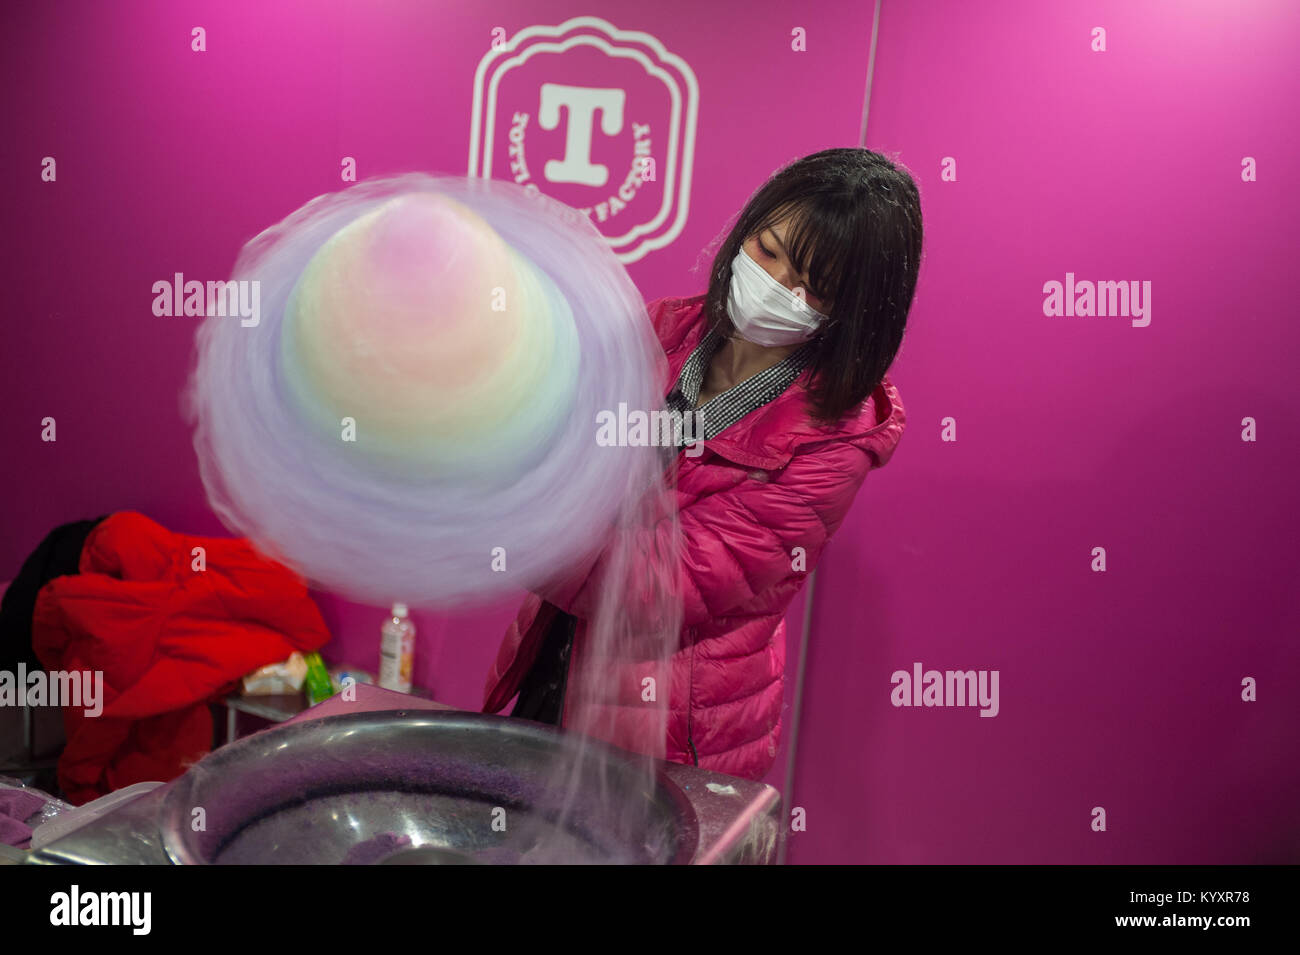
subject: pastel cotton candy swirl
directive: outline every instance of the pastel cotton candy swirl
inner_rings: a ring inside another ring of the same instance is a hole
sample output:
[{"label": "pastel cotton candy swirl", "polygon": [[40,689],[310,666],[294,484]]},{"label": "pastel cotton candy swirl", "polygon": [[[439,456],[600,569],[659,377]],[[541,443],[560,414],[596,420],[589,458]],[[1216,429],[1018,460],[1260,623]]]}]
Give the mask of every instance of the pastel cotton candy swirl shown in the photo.
[{"label": "pastel cotton candy swirl", "polygon": [[209,313],[200,326],[187,403],[203,480],[212,507],[227,526],[320,586],[369,603],[454,604],[493,598],[541,583],[600,549],[625,502],[655,481],[663,466],[654,447],[601,447],[596,440],[599,412],[660,407],[663,360],[636,287],[587,217],[553,200],[501,181],[410,174],[366,183],[315,199],[244,246],[231,280],[260,282],[260,315],[256,325]]}]

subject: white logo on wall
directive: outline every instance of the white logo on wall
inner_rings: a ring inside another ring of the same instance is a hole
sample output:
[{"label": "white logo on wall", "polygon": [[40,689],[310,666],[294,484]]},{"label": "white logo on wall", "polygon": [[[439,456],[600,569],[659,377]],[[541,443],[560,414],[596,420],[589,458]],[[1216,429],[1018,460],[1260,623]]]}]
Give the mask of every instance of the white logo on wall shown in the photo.
[{"label": "white logo on wall", "polygon": [[[652,251],[667,246],[682,232],[688,213],[698,109],[698,84],[691,68],[648,32],[620,30],[599,17],[581,16],[557,26],[531,26],[498,43],[480,60],[474,78],[469,161],[470,176],[508,179],[531,190],[538,190],[588,214],[624,265],[639,260]],[[502,99],[502,85],[511,71],[526,67],[536,56],[563,57],[567,52],[595,50],[609,60],[611,82],[632,64],[648,83],[630,88],[599,84],[598,70],[591,85],[544,81],[526,87],[527,102],[516,95]],[[557,155],[529,155],[528,130],[534,123],[538,129],[562,132],[563,150]],[[630,144],[617,165],[595,160],[598,148],[621,138]],[[499,136],[507,136],[508,169],[493,169]],[[650,91],[661,91],[659,103]]]}]

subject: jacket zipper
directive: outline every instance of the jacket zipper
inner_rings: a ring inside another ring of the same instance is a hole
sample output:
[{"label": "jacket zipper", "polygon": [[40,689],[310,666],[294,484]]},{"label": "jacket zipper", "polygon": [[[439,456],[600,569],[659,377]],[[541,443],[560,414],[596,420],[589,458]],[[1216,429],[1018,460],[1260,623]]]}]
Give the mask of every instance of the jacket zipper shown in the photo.
[{"label": "jacket zipper", "polygon": [[687,708],[687,726],[688,744],[696,767],[700,766],[698,755],[692,736],[693,720],[692,716],[693,710],[693,677],[695,646],[695,629],[691,627],[688,631],[688,637],[691,641],[691,661],[689,671],[689,678]]}]

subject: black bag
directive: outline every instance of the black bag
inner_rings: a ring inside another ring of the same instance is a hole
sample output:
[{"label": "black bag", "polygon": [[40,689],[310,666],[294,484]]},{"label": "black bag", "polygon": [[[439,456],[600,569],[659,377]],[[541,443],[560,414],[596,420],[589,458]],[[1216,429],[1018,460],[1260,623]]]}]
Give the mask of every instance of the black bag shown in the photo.
[{"label": "black bag", "polygon": [[73,522],[58,526],[45,537],[35,550],[24,562],[17,576],[10,584],[0,602],[0,669],[15,673],[19,663],[24,663],[28,672],[41,670],[42,666],[32,650],[32,617],[39,590],[49,581],[59,576],[79,574],[79,558],[86,539],[94,528],[109,516],[105,515],[96,519]]},{"label": "black bag", "polygon": [[517,702],[510,716],[560,726],[567,681],[568,665],[576,632],[577,618],[565,612],[557,610],[536,660],[521,684]]}]

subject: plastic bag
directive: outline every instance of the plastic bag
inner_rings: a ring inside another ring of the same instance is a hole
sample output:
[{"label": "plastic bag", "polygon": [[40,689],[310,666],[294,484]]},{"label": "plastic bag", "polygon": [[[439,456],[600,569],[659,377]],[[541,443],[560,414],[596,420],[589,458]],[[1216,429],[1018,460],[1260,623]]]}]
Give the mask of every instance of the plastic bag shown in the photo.
[{"label": "plastic bag", "polygon": [[0,789],[19,789],[41,798],[45,801],[43,807],[21,822],[35,831],[38,826],[60,814],[74,808],[72,805],[26,783],[19,779],[0,775]]}]

